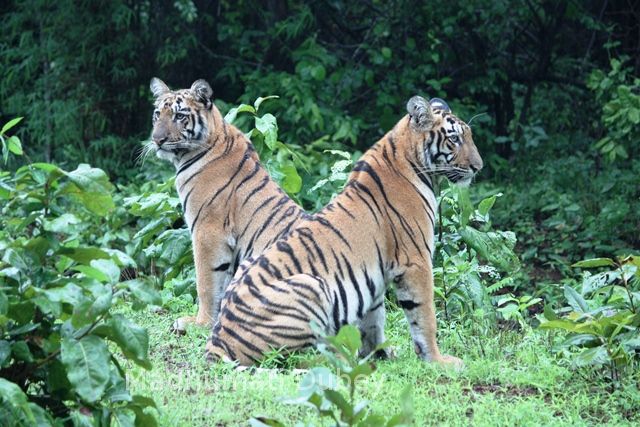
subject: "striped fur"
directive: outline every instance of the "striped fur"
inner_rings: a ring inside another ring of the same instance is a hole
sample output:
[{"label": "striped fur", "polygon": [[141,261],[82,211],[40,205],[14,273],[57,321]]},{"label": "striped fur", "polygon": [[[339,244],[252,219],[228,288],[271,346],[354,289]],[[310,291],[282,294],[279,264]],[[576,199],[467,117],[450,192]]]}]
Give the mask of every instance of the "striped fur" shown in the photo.
[{"label": "striped fur", "polygon": [[258,254],[307,214],[284,193],[263,168],[253,147],[240,130],[224,121],[220,113],[211,100],[212,90],[204,80],[197,80],[190,89],[171,91],[160,79],[152,79],[151,86],[155,99],[152,140],[158,157],[172,162],[176,168],[176,186],[184,211],[184,219],[192,234],[199,304],[197,316],[178,319],[174,324],[174,329],[181,330],[189,323],[209,326],[217,316],[221,298],[239,264],[247,258]]},{"label": "striped fur", "polygon": [[407,105],[409,114],[369,150],[355,166],[342,193],[320,212],[299,222],[294,229],[259,256],[242,264],[226,292],[220,315],[207,346],[208,357],[236,361],[242,364],[252,364],[259,360],[264,352],[272,348],[298,349],[315,344],[316,338],[309,325],[312,320],[329,333],[335,333],[343,324],[357,324],[363,332],[365,353],[384,341],[384,305],[385,283],[395,282],[397,298],[407,317],[416,352],[422,359],[444,363],[460,364],[460,359],[440,354],[436,341],[436,319],[434,310],[432,264],[436,203],[432,183],[434,175],[441,174],[455,182],[467,184],[483,164],[472,139],[470,128],[440,105],[434,109],[422,97],[413,97]]}]

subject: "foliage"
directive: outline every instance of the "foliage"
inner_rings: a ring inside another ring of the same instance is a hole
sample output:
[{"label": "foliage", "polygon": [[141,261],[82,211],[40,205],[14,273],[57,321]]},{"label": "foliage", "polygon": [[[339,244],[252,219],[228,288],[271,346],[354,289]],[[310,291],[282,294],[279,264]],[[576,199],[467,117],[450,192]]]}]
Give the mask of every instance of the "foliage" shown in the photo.
[{"label": "foliage", "polygon": [[[334,372],[325,367],[315,367],[309,370],[300,383],[298,395],[292,398],[284,399],[284,403],[307,406],[316,410],[319,417],[330,419],[334,426],[354,426],[387,427],[412,425],[412,417],[411,388],[404,389],[401,398],[401,412],[389,417],[374,413],[368,407],[369,401],[358,401],[356,394],[357,384],[373,374],[374,366],[370,360],[374,353],[360,360],[358,356],[362,344],[359,330],[356,326],[344,325],[334,337],[323,337],[325,342],[319,345],[318,349],[332,367]],[[263,417],[258,417],[251,420],[251,425],[255,427],[274,426],[285,426],[280,421]],[[322,331],[315,331],[323,336]]]},{"label": "foliage", "polygon": [[627,368],[631,370],[637,369],[640,361],[640,256],[628,256],[615,259],[609,258],[596,258],[575,263],[573,267],[586,269],[597,268],[605,270],[594,274],[585,271],[580,289],[575,289],[568,285],[563,286],[567,306],[555,311],[549,306],[545,306],[544,315],[540,328],[545,329],[556,329],[568,332],[565,339],[553,348],[559,355],[567,359],[575,366],[605,366],[610,368],[612,380],[617,382],[620,370]]},{"label": "foliage", "polygon": [[470,200],[468,188],[450,185],[442,190],[439,197],[440,206],[434,269],[435,294],[442,301],[446,315],[451,311],[458,312],[464,308],[468,312],[473,312],[478,309],[492,312],[493,308],[490,298],[493,293],[500,290],[512,282],[511,275],[515,274],[521,266],[513,250],[516,240],[514,233],[507,231],[493,231],[489,212],[502,194],[498,193],[485,198],[476,205]]},{"label": "foliage", "polygon": [[[154,290],[145,288],[138,280],[121,280],[122,269],[135,267],[135,263],[125,252],[97,244],[106,216],[114,207],[112,185],[103,171],[83,164],[70,172],[50,163],[29,163],[13,172],[0,172],[0,231],[0,391],[0,419],[20,425],[50,425],[63,423],[76,425],[120,423],[130,425],[155,425],[154,416],[144,409],[156,406],[152,399],[130,393],[125,382],[125,372],[120,360],[129,360],[147,369],[152,368],[148,356],[148,336],[145,330],[115,311],[125,298],[143,304],[157,301]],[[15,154],[21,142],[12,136],[11,152]],[[115,357],[115,345],[121,350],[120,358]]]},{"label": "foliage", "polygon": [[640,78],[631,76],[632,68],[625,65],[625,58],[611,60],[611,70],[607,73],[598,69],[594,70],[588,78],[588,87],[595,92],[597,102],[602,105],[601,122],[606,135],[598,141],[595,145],[610,163],[619,158],[626,159],[634,156],[637,142],[640,138]]}]

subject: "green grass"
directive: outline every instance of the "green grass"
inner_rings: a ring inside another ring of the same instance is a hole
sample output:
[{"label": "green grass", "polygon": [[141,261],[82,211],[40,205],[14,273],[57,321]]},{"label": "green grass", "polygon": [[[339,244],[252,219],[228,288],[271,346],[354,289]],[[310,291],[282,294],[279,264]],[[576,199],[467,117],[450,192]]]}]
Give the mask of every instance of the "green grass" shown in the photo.
[{"label": "green grass", "polygon": [[[549,351],[550,343],[547,334],[529,329],[518,331],[490,328],[491,332],[479,332],[477,327],[445,329],[445,321],[440,321],[439,341],[442,351],[462,358],[467,366],[462,372],[457,372],[421,362],[414,356],[403,314],[399,310],[387,313],[387,335],[396,351],[397,359],[377,362],[377,372],[357,385],[361,397],[370,401],[372,408],[382,414],[392,414],[399,410],[398,398],[406,385],[412,385],[416,425],[475,425],[482,426],[545,425],[562,426],[595,425],[632,425],[640,423],[640,391],[630,378],[613,393],[603,376],[590,370],[575,371],[562,366]],[[135,321],[149,329],[153,370],[149,371],[131,366],[129,379],[133,392],[152,396],[158,405],[160,426],[245,426],[253,415],[264,415],[278,418],[288,426],[300,421],[311,422],[316,420],[313,410],[277,402],[279,397],[295,395],[301,375],[285,371],[239,372],[222,363],[207,363],[204,359],[204,346],[210,330],[192,326],[185,336],[177,337],[169,332],[169,326],[178,313],[141,311],[128,313]],[[311,354],[295,355],[296,365],[304,367],[318,362],[318,356]]]}]

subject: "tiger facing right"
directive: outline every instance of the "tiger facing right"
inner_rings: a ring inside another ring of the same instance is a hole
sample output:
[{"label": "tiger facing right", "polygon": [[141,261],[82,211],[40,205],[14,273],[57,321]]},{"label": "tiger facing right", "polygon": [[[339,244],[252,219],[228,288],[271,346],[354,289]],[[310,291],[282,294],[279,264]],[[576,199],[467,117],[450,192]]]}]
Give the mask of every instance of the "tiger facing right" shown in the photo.
[{"label": "tiger facing right", "polygon": [[463,365],[460,359],[440,353],[436,340],[436,320],[433,296],[432,261],[436,204],[432,181],[435,175],[444,175],[453,183],[468,184],[484,164],[473,141],[470,128],[453,114],[442,100],[427,101],[416,95],[407,104],[408,115],[403,118],[357,162],[342,193],[317,214],[301,220],[287,236],[278,240],[257,258],[246,261],[240,266],[223,299],[220,315],[207,346],[207,357],[235,361],[246,366],[258,362],[266,351],[274,348],[292,350],[314,345],[318,340],[309,323],[315,322],[328,333],[335,333],[344,324],[357,324],[363,333],[364,352],[370,351],[384,341],[384,305],[385,283],[394,281],[398,300],[408,320],[416,353],[421,359],[446,364]]}]

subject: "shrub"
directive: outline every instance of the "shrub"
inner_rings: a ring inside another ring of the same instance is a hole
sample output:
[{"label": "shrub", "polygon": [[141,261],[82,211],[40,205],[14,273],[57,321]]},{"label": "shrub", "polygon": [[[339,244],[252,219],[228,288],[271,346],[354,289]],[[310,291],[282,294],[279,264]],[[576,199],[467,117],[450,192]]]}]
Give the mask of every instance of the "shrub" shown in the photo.
[{"label": "shrub", "polygon": [[[129,360],[147,369],[151,368],[148,356],[147,331],[115,311],[126,298],[140,305],[158,302],[157,294],[136,280],[121,281],[123,268],[135,267],[135,262],[125,253],[116,249],[98,246],[106,215],[114,208],[112,185],[103,171],[82,164],[70,172],[48,163],[29,163],[12,173],[0,172],[0,366],[0,420],[17,425],[58,425],[62,423],[78,425],[109,425],[112,421],[127,425],[155,425],[155,418],[146,408],[156,406],[151,399],[130,393],[126,386],[123,359]],[[14,154],[21,154],[20,143],[12,136],[8,148]],[[120,351],[120,357],[115,356],[116,346]]]}]

